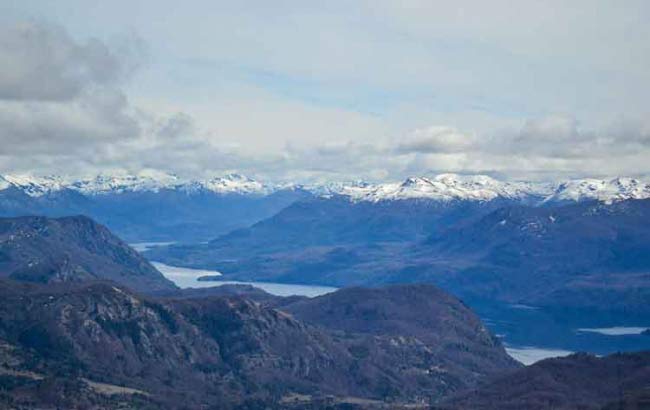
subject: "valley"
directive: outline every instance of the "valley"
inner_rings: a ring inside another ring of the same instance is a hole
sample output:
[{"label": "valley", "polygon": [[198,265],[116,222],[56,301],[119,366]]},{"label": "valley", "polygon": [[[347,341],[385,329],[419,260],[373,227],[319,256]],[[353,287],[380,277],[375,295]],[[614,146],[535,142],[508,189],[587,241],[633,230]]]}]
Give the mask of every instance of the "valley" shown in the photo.
[{"label": "valley", "polygon": [[[503,342],[507,352],[514,358],[527,365],[546,358],[564,356],[576,352],[590,352],[601,355],[610,354],[619,351],[637,351],[650,349],[650,338],[641,335],[642,331],[650,327],[634,327],[578,328],[584,323],[612,325],[612,321],[604,321],[600,318],[583,319],[579,321],[569,321],[564,317],[555,315],[540,308],[522,305],[515,305],[488,303],[478,303],[471,306],[481,317],[486,326]],[[313,297],[332,292],[338,288],[314,285],[304,285],[285,283],[261,282],[250,282],[222,280],[220,272],[196,269],[180,268],[153,262],[154,266],[177,285],[182,288],[210,288],[214,286],[233,285],[253,286],[276,296],[300,296]],[[198,280],[207,276],[215,278],[211,280]]]},{"label": "valley", "polygon": [[[94,405],[158,408],[173,408],[182,402],[187,409],[198,409],[218,399],[222,408],[258,408],[272,404],[287,408],[386,408],[463,408],[468,405],[484,408],[538,403],[538,396],[509,391],[508,380],[546,379],[548,370],[577,378],[601,371],[601,364],[624,360],[611,354],[628,351],[640,375],[624,381],[625,400],[642,401],[645,356],[633,352],[650,350],[648,300],[650,289],[648,252],[650,204],[635,184],[623,185],[628,197],[574,199],[576,195],[540,194],[541,187],[500,185],[492,179],[445,176],[434,180],[412,179],[398,185],[337,187],[337,191],[302,190],[301,196],[271,215],[208,239],[189,235],[127,235],[132,247],[87,216],[38,217],[26,216],[0,218],[0,261],[4,301],[0,304],[1,376],[12,383],[0,396],[6,403],[50,403],[77,408]],[[543,382],[539,388],[557,396],[561,405],[571,405],[573,399],[561,394],[566,385]],[[599,407],[611,402],[586,385],[582,401]],[[145,189],[136,195],[149,195],[164,203],[169,194]],[[575,361],[583,366],[574,376],[562,367]],[[153,233],[165,231],[142,220]],[[253,194],[257,201],[273,193]],[[513,401],[501,401],[504,391]]]},{"label": "valley", "polygon": [[168,1],[0,0],[0,410],[650,410],[650,1],[439,1]]}]

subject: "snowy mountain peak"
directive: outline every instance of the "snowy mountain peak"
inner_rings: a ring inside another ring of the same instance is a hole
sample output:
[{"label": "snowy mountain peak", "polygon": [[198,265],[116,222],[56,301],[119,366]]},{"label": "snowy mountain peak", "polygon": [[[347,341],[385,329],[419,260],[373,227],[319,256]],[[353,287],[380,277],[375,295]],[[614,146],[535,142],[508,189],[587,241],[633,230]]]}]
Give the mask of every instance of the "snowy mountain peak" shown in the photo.
[{"label": "snowy mountain peak", "polygon": [[431,186],[432,185],[432,181],[424,177],[408,177],[401,183],[401,187],[406,188],[419,189]]},{"label": "snowy mountain peak", "polygon": [[8,175],[4,175],[0,184],[1,189],[5,189],[11,186],[17,187],[30,196],[37,197],[45,195],[65,188],[66,184],[62,178],[57,176],[48,176],[40,177],[27,174],[10,174]]},{"label": "snowy mountain peak", "polygon": [[0,191],[3,190],[4,190],[12,186],[11,182],[10,182],[2,176],[0,174]]},{"label": "snowy mountain peak", "polygon": [[162,189],[168,189],[173,188],[180,183],[178,177],[172,174],[162,173],[154,171],[143,171],[136,175],[126,174],[101,174],[95,177],[72,182],[68,187],[88,195],[98,195],[110,193],[119,193],[145,191],[158,192]]},{"label": "snowy mountain peak", "polygon": [[251,178],[238,174],[229,174],[222,177],[217,177],[203,181],[199,181],[195,186],[197,187],[217,193],[227,194],[231,193],[238,194],[243,194],[260,195],[272,193],[275,187],[266,185]]},{"label": "snowy mountain peak", "polygon": [[569,201],[576,202],[592,200],[610,203],[617,201],[629,199],[645,199],[650,198],[650,184],[633,178],[625,178],[619,177],[610,179],[583,179],[566,181],[558,185],[554,192],[545,199],[545,202],[556,202]]},{"label": "snowy mountain peak", "polygon": [[483,201],[490,201],[498,198],[515,199],[526,199],[534,197],[543,197],[550,192],[547,185],[515,182],[514,183],[499,181],[484,175],[471,175],[441,174],[431,178],[423,177],[410,177],[400,183],[388,183],[355,187],[346,186],[338,190],[339,195],[347,196],[354,201],[369,201],[376,202],[386,200],[419,199],[442,201],[462,200]]},{"label": "snowy mountain peak", "polygon": [[177,175],[150,170],[146,170],[135,174],[118,173],[112,174],[101,174],[93,177],[76,180],[71,180],[57,176],[38,177],[30,175],[0,175],[0,191],[14,186],[34,198],[65,189],[69,189],[88,195],[118,194],[128,192],[158,192],[162,190],[177,190],[189,194],[203,192],[210,192],[218,194],[256,195],[263,196],[280,190],[299,189],[310,191],[313,195],[325,197],[339,196],[346,197],[353,201],[372,201],[419,199],[439,201],[465,200],[470,201],[491,201],[497,199],[504,199],[536,204],[593,200],[609,203],[627,199],[641,199],[650,198],[650,184],[638,179],[621,177],[608,179],[582,179],[570,180],[559,183],[542,183],[501,181],[486,175],[441,174],[429,177],[413,176],[400,182],[378,183],[369,183],[365,181],[356,181],[345,183],[324,183],[313,185],[279,184],[267,184],[244,175],[234,173],[202,180],[182,180]]}]

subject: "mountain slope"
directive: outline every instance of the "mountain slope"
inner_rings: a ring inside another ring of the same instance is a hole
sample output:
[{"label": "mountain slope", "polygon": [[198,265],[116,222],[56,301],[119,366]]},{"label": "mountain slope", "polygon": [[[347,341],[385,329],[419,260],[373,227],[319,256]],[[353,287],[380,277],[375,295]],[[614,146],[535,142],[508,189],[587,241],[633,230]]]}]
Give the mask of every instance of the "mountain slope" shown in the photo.
[{"label": "mountain slope", "polygon": [[152,291],[176,288],[174,284],[163,277],[149,262],[114,235],[106,228],[86,217],[79,216],[54,219],[39,217],[0,218],[0,268],[1,276],[18,280],[47,283],[54,282],[74,282],[97,279],[112,280],[140,291]]},{"label": "mountain slope", "polygon": [[650,295],[650,200],[627,200],[610,203],[583,202],[547,207],[516,205],[495,201],[484,203],[461,201],[443,203],[422,201],[352,202],[333,197],[294,204],[273,217],[244,230],[236,231],[204,245],[160,248],[147,253],[148,257],[174,265],[214,269],[224,273],[224,278],[318,284],[341,286],[423,282],[434,283],[468,300],[479,299],[557,308],[626,312],[640,318],[650,313],[646,302]]},{"label": "mountain slope", "polygon": [[[202,180],[187,180],[174,175],[151,171],[144,171],[135,175],[103,175],[75,180],[56,176],[42,177],[11,175],[0,176],[0,216],[42,215],[55,217],[83,214],[99,221],[130,242],[203,242],[248,226],[272,216],[296,201],[315,198],[328,198],[359,205],[359,210],[373,203],[380,207],[409,210],[421,202],[436,204],[434,208],[456,207],[460,202],[465,206],[496,207],[514,203],[537,206],[555,206],[569,202],[598,201],[610,203],[628,199],[650,198],[650,184],[630,178],[572,180],[559,183],[541,183],[500,181],[484,175],[465,175],[443,174],[432,177],[412,177],[398,183],[332,183],[317,185],[281,184],[268,184],[240,175],[234,174]],[[424,219],[421,226],[428,227],[429,221]],[[410,235],[414,233],[412,229],[405,232]],[[407,220],[404,216],[397,223]],[[383,233],[375,230],[367,233]]]},{"label": "mountain slope", "polygon": [[477,381],[483,377],[497,373],[512,365],[512,360],[507,356],[498,339],[492,336],[473,312],[456,298],[431,285],[417,284],[419,285],[396,285],[379,288],[345,288],[335,292],[314,298],[300,300],[279,308],[290,313],[300,320],[343,332],[403,338],[410,338],[429,347],[433,355],[438,358],[437,371],[457,374],[467,381]]},{"label": "mountain slope", "polygon": [[452,228],[430,238],[427,245],[419,250],[420,255],[432,254],[448,260],[461,261],[470,266],[459,270],[457,275],[441,278],[441,283],[466,295],[490,295],[498,299],[544,306],[554,305],[628,310],[632,312],[647,312],[644,302],[650,295],[650,228],[646,223],[650,218],[650,200],[628,200],[611,204],[593,203],[581,203],[551,208],[511,207],[499,209],[473,224]]},{"label": "mountain slope", "polygon": [[[464,375],[510,369],[517,367],[497,345],[492,348],[495,357],[485,359],[480,368],[475,368],[469,363],[463,373],[457,367],[447,366],[442,353],[432,351],[436,346],[408,335],[368,335],[344,336],[323,327],[316,327],[295,319],[285,313],[239,297],[215,297],[153,300],[141,297],[107,283],[35,285],[0,280],[0,376],[9,381],[2,393],[17,401],[22,388],[31,389],[33,399],[48,400],[41,393],[56,382],[87,380],[139,391],[141,396],[166,408],[198,409],[213,406],[224,408],[240,405],[244,408],[274,408],[289,396],[318,400],[332,394],[334,402],[347,397],[356,397],[362,400],[391,401],[394,405],[434,401],[460,389],[473,385],[476,379],[466,379]],[[83,408],[77,402],[88,397],[83,391],[73,390],[67,393],[51,386],[49,405]],[[490,336],[469,334],[458,340],[459,346],[474,338],[492,340]],[[461,326],[460,318],[450,318],[445,327]],[[26,375],[36,375],[39,379],[24,380]],[[470,357],[460,347],[456,353]],[[481,333],[480,327],[471,331]]]},{"label": "mountain slope", "polygon": [[[321,275],[328,274],[331,278],[326,281],[332,284],[363,284],[368,277],[354,277],[350,269],[388,253],[397,258],[404,253],[403,248],[451,225],[477,219],[506,204],[501,199],[488,202],[460,201],[443,202],[428,200],[387,201],[353,201],[341,196],[335,196],[295,202],[272,217],[257,223],[248,228],[237,230],[200,245],[181,245],[156,249],[146,253],[147,257],[173,265],[207,268],[212,268],[241,279],[276,280],[300,283],[326,283]],[[368,276],[375,272],[368,270]]]},{"label": "mountain slope", "polygon": [[289,186],[269,186],[239,175],[230,175],[205,181],[183,181],[171,174],[103,176],[71,182],[57,177],[41,178],[6,176],[0,178],[0,216],[10,217],[36,215],[55,217],[77,215],[86,215],[104,224],[121,237],[130,242],[175,241],[201,242],[238,228],[242,228],[272,215],[297,200],[310,196],[309,192]]},{"label": "mountain slope", "polygon": [[650,351],[641,353],[617,354],[601,358],[585,354],[577,354],[562,358],[548,359],[527,367],[509,373],[484,384],[476,390],[462,394],[451,400],[446,409],[512,410],[525,408],[531,410],[571,410],[575,409],[594,410],[606,408],[611,409],[650,409]]}]

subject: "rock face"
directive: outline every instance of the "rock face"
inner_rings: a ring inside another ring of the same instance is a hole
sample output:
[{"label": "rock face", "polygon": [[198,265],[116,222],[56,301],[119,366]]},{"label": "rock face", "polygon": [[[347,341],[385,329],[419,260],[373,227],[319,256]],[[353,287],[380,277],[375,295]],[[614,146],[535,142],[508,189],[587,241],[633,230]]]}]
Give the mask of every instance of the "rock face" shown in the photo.
[{"label": "rock face", "polygon": [[575,354],[564,358],[548,359],[528,367],[511,372],[486,383],[474,391],[466,392],[448,401],[447,405],[441,408],[450,409],[516,410],[521,409],[537,410],[610,409],[650,409],[650,351],[640,353],[616,354],[601,358],[585,354]]},{"label": "rock face", "polygon": [[[314,324],[295,318],[290,314],[241,297],[207,297],[147,299],[108,283],[57,284],[43,285],[0,281],[0,377],[6,379],[10,387],[0,392],[0,401],[24,404],[27,397],[32,402],[70,408],[92,408],[91,404],[108,399],[101,392],[101,384],[129,390],[128,401],[144,401],[154,407],[199,409],[207,406],[253,408],[286,404],[298,397],[303,405],[325,400],[341,401],[351,397],[361,401],[391,402],[395,405],[436,402],[454,392],[475,385],[479,375],[518,367],[488,333],[458,302],[427,289],[420,293],[414,286],[406,295],[419,300],[432,296],[439,298],[435,304],[441,312],[421,312],[430,319],[393,327],[402,316],[388,313],[403,302],[388,302],[387,322],[375,317],[376,332],[350,325],[351,332],[341,332],[313,315]],[[349,299],[350,323],[362,323],[368,304],[356,307]],[[287,311],[309,311],[302,300],[290,299]],[[449,329],[456,339],[433,334],[442,329]],[[467,351],[473,347],[480,347],[477,353]],[[279,299],[267,303],[283,304]],[[420,323],[427,328],[416,331]],[[445,321],[435,325],[436,318]],[[485,354],[483,361],[475,358]],[[373,298],[380,301],[381,293]]]},{"label": "rock face", "polygon": [[0,218],[0,276],[18,280],[44,283],[61,282],[75,282],[100,279],[112,280],[136,290],[145,292],[175,288],[174,284],[162,276],[149,262],[114,235],[109,230],[86,217],[78,216],[54,219],[43,217]]}]

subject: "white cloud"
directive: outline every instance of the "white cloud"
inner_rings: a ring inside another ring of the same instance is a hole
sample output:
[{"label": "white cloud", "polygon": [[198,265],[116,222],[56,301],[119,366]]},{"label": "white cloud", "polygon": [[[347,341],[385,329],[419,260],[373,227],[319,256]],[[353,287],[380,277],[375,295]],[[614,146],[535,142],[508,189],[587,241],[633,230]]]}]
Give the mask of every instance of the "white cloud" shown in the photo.
[{"label": "white cloud", "polygon": [[63,28],[45,23],[28,22],[0,27],[0,100],[23,100],[52,101],[71,100],[92,86],[100,86],[113,84],[125,78],[131,71],[133,62],[122,58],[100,41],[92,39],[83,44],[75,42]]},{"label": "white cloud", "polygon": [[477,143],[475,135],[465,135],[455,128],[446,126],[431,126],[426,128],[416,130],[397,146],[397,151],[403,153],[419,152],[422,153],[446,153],[463,152],[471,149]]},{"label": "white cloud", "polygon": [[[643,119],[650,78],[648,44],[626,38],[647,38],[648,25],[637,20],[647,9],[643,3],[631,3],[622,8],[600,3],[597,8],[610,16],[585,13],[595,7],[580,1],[573,6],[536,4],[528,14],[518,5],[461,2],[453,6],[428,2],[362,2],[352,5],[336,1],[317,7],[307,3],[281,2],[273,5],[207,4],[200,9],[176,5],[171,13],[146,4],[135,5],[118,2],[95,13],[88,2],[75,3],[71,30],[47,23],[4,24],[0,36],[0,171],[81,172],[119,168],[134,170],[150,168],[197,175],[235,170],[272,178],[393,178],[436,171],[477,172],[544,178],[561,175],[650,173],[650,131]],[[103,40],[86,38],[96,30],[111,31],[116,23],[137,28],[153,51],[152,63],[132,78],[138,47],[121,49]],[[69,21],[62,8],[24,0],[26,4],[62,21]],[[551,110],[569,114],[546,115]]]}]

